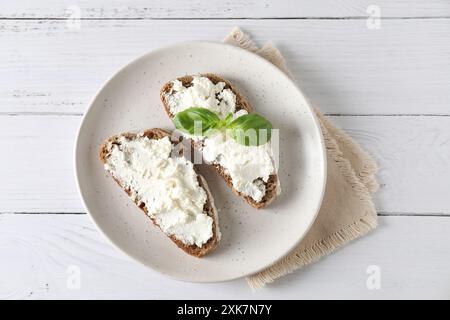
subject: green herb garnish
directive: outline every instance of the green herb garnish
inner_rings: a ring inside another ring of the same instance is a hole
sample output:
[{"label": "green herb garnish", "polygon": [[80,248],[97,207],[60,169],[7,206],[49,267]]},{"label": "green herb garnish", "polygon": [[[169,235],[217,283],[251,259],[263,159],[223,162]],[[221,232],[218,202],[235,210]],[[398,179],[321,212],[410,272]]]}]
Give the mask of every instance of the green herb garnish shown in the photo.
[{"label": "green herb garnish", "polygon": [[196,136],[211,136],[220,131],[226,130],[236,142],[242,145],[249,146],[257,146],[262,145],[270,141],[272,125],[269,121],[260,115],[253,113],[243,115],[233,120],[232,114],[230,112],[224,119],[220,119],[217,114],[205,108],[197,107],[192,107],[178,113],[173,119],[174,126],[181,131]]}]

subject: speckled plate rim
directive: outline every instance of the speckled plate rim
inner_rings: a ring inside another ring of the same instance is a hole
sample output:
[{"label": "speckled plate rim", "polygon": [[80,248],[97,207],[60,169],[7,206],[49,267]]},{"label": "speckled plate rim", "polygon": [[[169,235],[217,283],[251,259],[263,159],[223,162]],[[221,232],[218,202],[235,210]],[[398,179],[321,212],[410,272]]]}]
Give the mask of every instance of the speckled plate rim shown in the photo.
[{"label": "speckled plate rim", "polygon": [[[325,192],[327,176],[327,161],[325,144],[319,121],[308,99],[303,93],[295,82],[277,67],[267,60],[256,54],[242,48],[227,44],[210,41],[187,41],[172,44],[155,49],[141,55],[124,65],[111,75],[101,86],[92,98],[86,111],[82,117],[81,122],[77,131],[74,147],[74,170],[76,186],[81,198],[83,204],[90,219],[103,236],[108,240],[110,244],[128,257],[138,262],[142,265],[158,273],[175,280],[194,283],[214,283],[230,281],[246,277],[264,270],[286,257],[304,238],[311,228],[315,221],[321,207]],[[234,50],[243,55],[250,55],[271,70],[292,84],[293,86],[303,98],[310,113],[318,137],[319,137],[321,153],[321,181],[320,194],[311,219],[305,230],[299,237],[290,247],[286,249],[285,253],[275,257],[271,262],[260,268],[240,275],[212,280],[195,280],[174,276],[164,273],[154,268],[139,257],[133,255],[122,248],[120,244],[110,238],[97,221],[95,217],[91,212],[84,195],[79,179],[80,165],[78,162],[78,157],[80,150],[80,137],[86,123],[86,120],[92,111],[94,104],[98,97],[114,78],[130,67],[148,58],[152,55],[168,50],[172,50],[180,46],[197,44],[221,46],[225,46],[230,50]]]}]

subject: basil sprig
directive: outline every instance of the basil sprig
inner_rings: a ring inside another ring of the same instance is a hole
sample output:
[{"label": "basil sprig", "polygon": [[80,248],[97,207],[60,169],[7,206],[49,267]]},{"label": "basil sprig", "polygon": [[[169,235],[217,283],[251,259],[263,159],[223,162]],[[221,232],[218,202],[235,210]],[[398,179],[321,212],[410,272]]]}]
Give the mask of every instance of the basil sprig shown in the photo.
[{"label": "basil sprig", "polygon": [[262,145],[270,141],[271,137],[272,124],[266,119],[260,115],[253,113],[243,115],[233,120],[232,113],[229,113],[224,119],[220,119],[217,114],[205,108],[197,107],[192,107],[178,113],[173,119],[174,126],[179,130],[194,136],[205,136],[209,137],[220,131],[226,130],[235,141],[242,145],[249,146],[257,146]]}]

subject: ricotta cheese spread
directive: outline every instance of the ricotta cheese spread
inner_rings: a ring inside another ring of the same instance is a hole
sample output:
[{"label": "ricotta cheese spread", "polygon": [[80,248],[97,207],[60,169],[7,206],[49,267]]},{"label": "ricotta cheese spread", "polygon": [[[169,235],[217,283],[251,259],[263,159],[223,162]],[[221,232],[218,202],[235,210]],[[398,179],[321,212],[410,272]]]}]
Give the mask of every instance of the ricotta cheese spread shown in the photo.
[{"label": "ricotta cheese spread", "polygon": [[225,117],[229,112],[234,113],[235,110],[236,98],[235,94],[229,89],[225,89],[225,82],[214,83],[206,77],[198,76],[193,76],[192,84],[189,88],[184,87],[181,81],[177,80],[172,81],[172,94],[165,95],[171,111],[174,114],[191,107],[201,107],[206,108],[216,113],[221,118]]},{"label": "ricotta cheese spread", "polygon": [[265,186],[263,182],[267,182],[270,176],[275,170],[272,158],[272,152],[270,143],[258,146],[245,146],[237,143],[234,139],[229,137],[224,132],[217,134],[210,138],[204,140],[203,154],[204,158],[207,162],[216,162],[226,169],[232,180],[233,187],[238,191],[253,198],[257,202],[261,201],[265,194]]},{"label": "ricotta cheese spread", "polygon": [[165,234],[173,236],[187,245],[196,245],[200,247],[213,236],[213,219],[202,211],[207,199],[206,191],[199,184],[196,173],[191,162],[182,157],[171,157],[172,144],[168,137],[157,139],[150,139],[142,134],[137,137],[132,139],[121,137],[118,142],[111,145],[110,154],[106,160],[105,168],[126,188],[131,189],[131,197],[139,204],[144,203],[151,218],[155,219],[157,223]]},{"label": "ricotta cheese spread", "polygon": [[[225,132],[210,137],[194,138],[203,141],[203,157],[207,162],[220,164],[231,178],[233,186],[237,191],[252,198],[257,202],[261,201],[266,192],[264,182],[268,181],[270,175],[276,173],[272,150],[270,142],[259,146],[244,146],[237,143],[233,138],[228,137]],[[181,81],[175,79],[172,83],[172,91],[165,96],[171,112],[175,114],[188,108],[193,107],[201,107],[206,108],[216,113],[222,118],[231,112],[234,119],[248,113],[244,110],[240,110],[236,112],[236,95],[229,89],[224,89],[226,83],[220,82],[214,85],[211,80],[206,77],[198,76],[194,76],[191,86],[187,88],[182,85]]]}]

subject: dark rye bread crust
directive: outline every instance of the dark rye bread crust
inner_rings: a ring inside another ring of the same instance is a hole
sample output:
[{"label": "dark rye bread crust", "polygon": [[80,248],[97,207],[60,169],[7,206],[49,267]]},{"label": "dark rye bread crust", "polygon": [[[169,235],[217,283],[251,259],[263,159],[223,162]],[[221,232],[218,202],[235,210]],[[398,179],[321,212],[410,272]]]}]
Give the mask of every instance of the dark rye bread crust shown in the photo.
[{"label": "dark rye bread crust", "polygon": [[[194,244],[192,245],[187,245],[173,236],[168,236],[177,246],[190,255],[197,257],[201,257],[207,254],[217,247],[220,239],[220,235],[218,225],[218,218],[217,211],[214,205],[214,201],[207,184],[205,180],[201,175],[197,175],[200,186],[207,192],[207,200],[202,211],[213,218],[213,236],[205,243],[200,248]],[[105,164],[110,152],[108,145],[113,144],[119,144],[118,139],[123,136],[129,139],[135,138],[138,135],[134,133],[124,133],[119,135],[113,136],[106,140],[104,144],[101,145],[99,157],[103,164]],[[144,131],[143,135],[151,139],[160,139],[166,136],[170,138],[171,132],[157,128]],[[148,211],[144,203],[138,204],[137,200],[134,200],[135,204],[149,217],[154,224],[160,228],[155,219],[149,216]],[[131,190],[123,186],[117,178],[110,174],[120,187],[131,197]]]},{"label": "dark rye bread crust", "polygon": [[[227,174],[222,166],[213,163],[212,166],[216,169],[217,173],[223,177],[227,184],[233,191],[237,195],[244,198],[252,207],[259,209],[267,207],[277,196],[278,185],[279,183],[277,174],[270,175],[268,181],[264,183],[267,191],[259,203],[249,196],[243,194],[235,189],[233,186],[231,177]],[[200,75],[210,79],[215,85],[219,82],[225,82],[225,89],[230,89],[236,96],[236,111],[244,109],[249,113],[253,111],[253,109],[247,101],[233,86],[230,82],[214,74],[207,73]],[[170,81],[161,88],[160,97],[166,112],[170,118],[174,117],[166,100],[166,94],[170,94],[172,87],[172,81]],[[189,75],[177,78],[185,87],[189,87],[193,79],[193,75]],[[201,146],[192,142],[193,145],[201,148]]]}]

